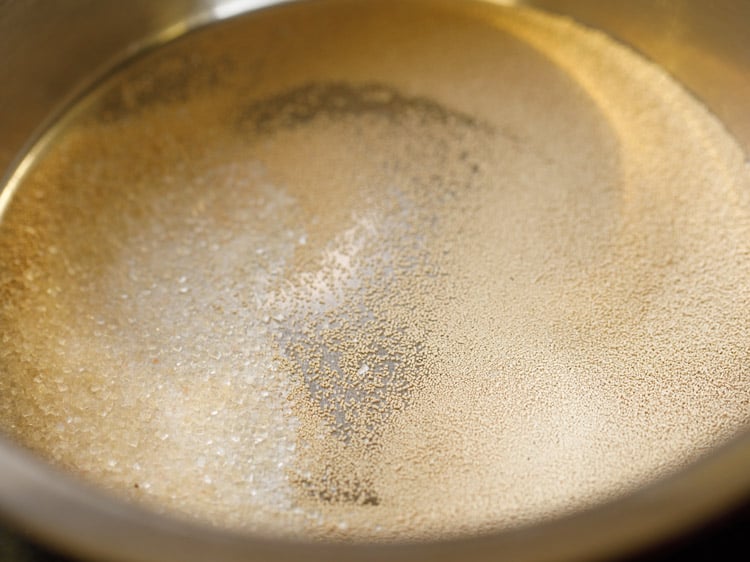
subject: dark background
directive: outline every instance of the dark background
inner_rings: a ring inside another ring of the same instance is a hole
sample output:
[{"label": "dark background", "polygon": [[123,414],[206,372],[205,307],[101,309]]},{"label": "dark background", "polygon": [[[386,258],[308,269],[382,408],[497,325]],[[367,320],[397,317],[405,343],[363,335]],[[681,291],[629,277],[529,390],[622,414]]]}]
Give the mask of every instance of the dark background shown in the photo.
[{"label": "dark background", "polygon": [[[636,556],[624,559],[617,562],[668,562],[689,560],[730,562],[750,560],[750,500],[742,507],[705,526],[689,535],[671,543],[660,545]],[[22,537],[6,527],[0,527],[0,562],[80,562],[50,551]]]}]

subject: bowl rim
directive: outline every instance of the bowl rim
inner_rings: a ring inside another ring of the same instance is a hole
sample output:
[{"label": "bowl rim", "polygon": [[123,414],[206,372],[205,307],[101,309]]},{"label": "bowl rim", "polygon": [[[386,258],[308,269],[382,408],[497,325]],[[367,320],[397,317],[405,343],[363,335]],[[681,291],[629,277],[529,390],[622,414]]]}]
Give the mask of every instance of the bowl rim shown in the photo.
[{"label": "bowl rim", "polygon": [[750,432],[744,431],[706,456],[675,473],[650,482],[630,493],[581,511],[538,523],[484,535],[416,542],[372,543],[323,543],[319,541],[264,536],[210,527],[204,524],[159,513],[117,498],[49,464],[3,435],[0,440],[0,518],[20,530],[67,553],[100,559],[152,561],[177,560],[188,562],[207,560],[293,560],[303,557],[310,561],[339,559],[413,561],[418,560],[493,560],[504,559],[518,561],[585,560],[624,555],[671,538],[744,501],[750,488]]}]

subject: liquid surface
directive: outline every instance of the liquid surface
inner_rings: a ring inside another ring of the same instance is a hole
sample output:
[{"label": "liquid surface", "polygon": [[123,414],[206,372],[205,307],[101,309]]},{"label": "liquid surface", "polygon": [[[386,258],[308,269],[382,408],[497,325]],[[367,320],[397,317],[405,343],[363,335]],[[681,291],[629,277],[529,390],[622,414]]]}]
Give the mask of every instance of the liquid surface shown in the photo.
[{"label": "liquid surface", "polygon": [[535,11],[467,2],[333,2],[279,7],[195,32],[131,63],[101,86],[62,123],[47,149],[23,180],[0,225],[0,427],[13,438],[99,486],[162,511],[222,526],[263,533],[334,539],[418,539],[499,530],[587,508],[678,469],[745,427],[750,415],[750,174],[741,151],[711,114],[659,69],[600,34]]}]

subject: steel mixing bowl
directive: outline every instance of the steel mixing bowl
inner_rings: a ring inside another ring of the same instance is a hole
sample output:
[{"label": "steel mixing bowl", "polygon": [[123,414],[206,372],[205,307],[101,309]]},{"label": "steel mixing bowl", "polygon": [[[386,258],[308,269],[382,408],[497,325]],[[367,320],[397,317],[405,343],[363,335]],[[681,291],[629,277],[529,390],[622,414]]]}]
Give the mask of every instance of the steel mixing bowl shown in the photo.
[{"label": "steel mixing bowl", "polygon": [[[0,441],[0,514],[6,521],[65,551],[87,557],[117,560],[289,560],[303,557],[308,560],[354,559],[369,560],[546,560],[598,558],[627,553],[636,548],[677,535],[744,500],[750,490],[750,434],[745,433],[679,473],[653,483],[628,496],[584,512],[533,526],[488,536],[414,544],[329,544],[283,541],[238,534],[171,519],[119,501],[64,474],[4,437]],[[0,88],[0,170],[7,176],[28,161],[23,159],[47,126],[102,75],[137,53],[170,40],[196,27],[277,3],[271,0],[134,0],[126,4],[113,0],[69,0],[58,2],[1,0],[0,5],[0,73],[6,78]],[[600,29],[646,55],[678,79],[715,113],[747,152],[750,147],[750,3],[726,0],[707,3],[699,0],[600,2],[593,0],[540,0],[512,2],[568,15],[585,24]],[[13,186],[10,182],[0,194],[0,208],[9,199]]]}]

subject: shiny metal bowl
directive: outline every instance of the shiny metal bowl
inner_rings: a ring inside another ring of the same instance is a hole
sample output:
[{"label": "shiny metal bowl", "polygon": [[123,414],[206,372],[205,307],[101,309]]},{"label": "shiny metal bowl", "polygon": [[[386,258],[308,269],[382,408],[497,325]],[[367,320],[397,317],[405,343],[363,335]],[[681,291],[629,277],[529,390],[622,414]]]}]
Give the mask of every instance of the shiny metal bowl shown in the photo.
[{"label": "shiny metal bowl", "polygon": [[[0,437],[0,515],[11,524],[60,549],[84,557],[117,560],[323,560],[337,559],[384,560],[547,560],[599,558],[627,553],[637,548],[684,533],[697,524],[745,500],[750,489],[750,434],[745,433],[685,470],[620,499],[585,512],[533,526],[487,536],[417,544],[326,544],[282,541],[237,534],[168,518],[116,500],[57,470],[9,440]],[[0,175],[10,176],[47,126],[101,76],[136,53],[170,40],[193,28],[278,2],[268,0],[136,0],[126,3],[110,0],[68,0],[57,2],[0,0],[0,73],[5,79],[0,87]],[[519,3],[566,15],[634,47],[676,77],[717,115],[746,151],[750,151],[750,4],[743,1],[720,0],[708,3],[697,0],[602,2],[591,0],[539,0]],[[0,193],[0,208],[12,191],[8,187]]]}]

